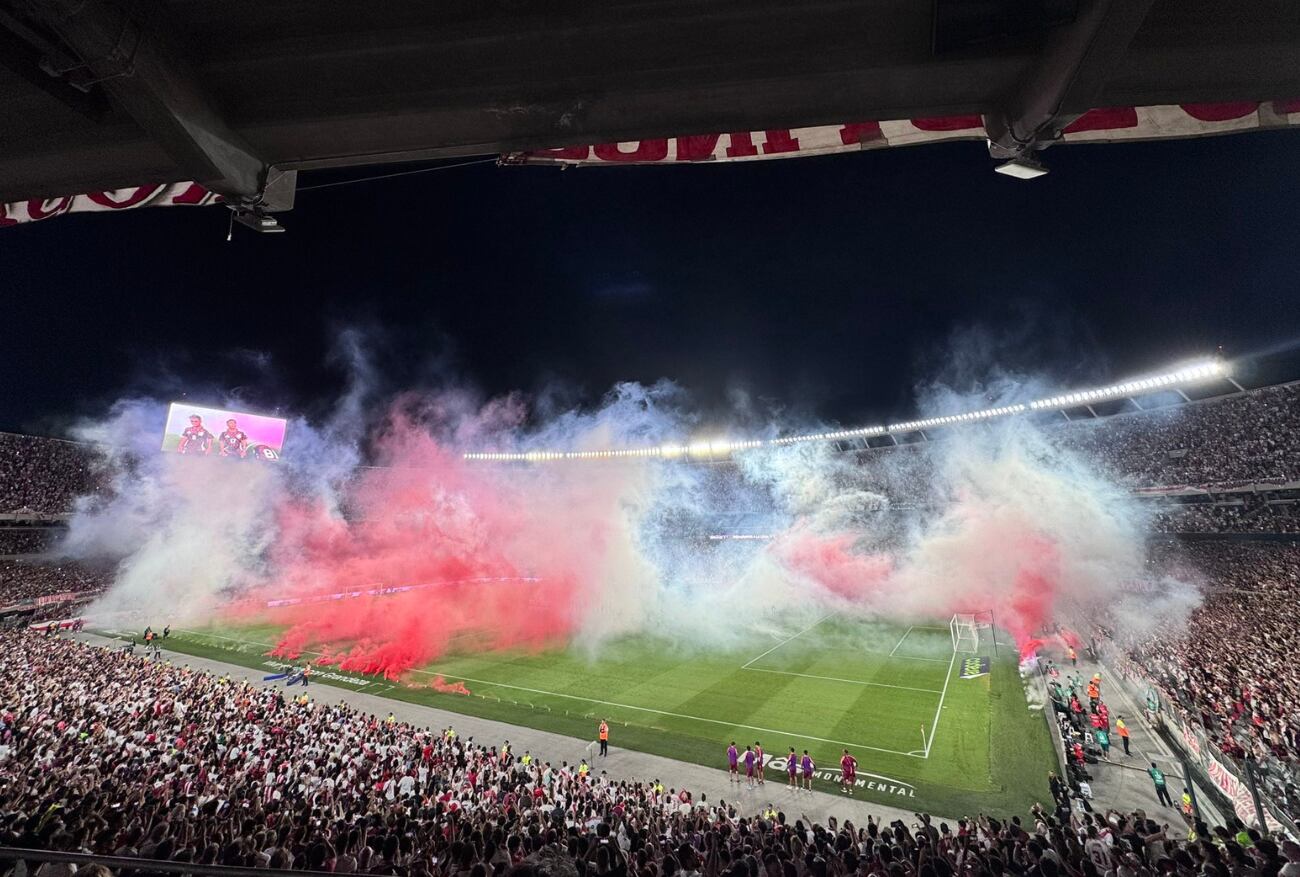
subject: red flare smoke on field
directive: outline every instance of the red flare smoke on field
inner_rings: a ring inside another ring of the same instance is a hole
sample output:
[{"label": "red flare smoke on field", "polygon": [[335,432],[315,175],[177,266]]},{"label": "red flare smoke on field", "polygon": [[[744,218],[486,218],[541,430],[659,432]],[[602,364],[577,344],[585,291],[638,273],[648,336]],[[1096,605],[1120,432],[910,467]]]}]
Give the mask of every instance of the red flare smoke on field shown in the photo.
[{"label": "red flare smoke on field", "polygon": [[[450,651],[537,650],[573,644],[593,650],[606,640],[628,633],[670,634],[699,647],[740,647],[749,625],[734,623],[736,604],[743,604],[745,622],[784,624],[799,612],[841,611],[908,622],[922,618],[945,623],[952,613],[994,610],[997,624],[1028,652],[1052,620],[1062,595],[1104,602],[1141,573],[1141,521],[1127,495],[1026,427],[991,430],[977,440],[936,442],[928,466],[891,469],[904,451],[885,451],[861,460],[820,448],[778,449],[740,458],[734,469],[660,461],[560,462],[515,466],[463,460],[458,443],[497,434],[510,447],[514,421],[497,405],[484,415],[450,405],[454,427],[432,427],[392,414],[373,446],[372,469],[345,453],[327,485],[287,459],[282,468],[190,466],[173,458],[160,459],[109,502],[78,515],[70,530],[84,544],[120,544],[125,558],[113,596],[122,605],[170,604],[285,627],[275,653],[396,679]],[[731,543],[713,552],[677,521],[702,521],[739,500],[763,504],[768,542]],[[609,425],[646,416],[645,397],[626,391],[633,404],[589,418],[565,415],[551,440],[559,447],[609,446],[633,431]],[[924,480],[917,504],[894,512],[875,484]],[[242,507],[251,511],[211,525],[211,507]],[[681,428],[674,421],[656,426],[660,436]],[[149,521],[149,527],[121,527],[123,521]]]}]

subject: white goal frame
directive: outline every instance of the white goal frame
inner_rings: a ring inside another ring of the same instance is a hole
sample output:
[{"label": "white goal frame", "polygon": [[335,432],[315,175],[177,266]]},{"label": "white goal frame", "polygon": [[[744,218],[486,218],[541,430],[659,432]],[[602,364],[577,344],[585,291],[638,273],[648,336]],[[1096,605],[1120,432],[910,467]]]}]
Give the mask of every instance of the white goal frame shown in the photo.
[{"label": "white goal frame", "polygon": [[993,619],[993,612],[989,610],[982,610],[974,612],[954,614],[948,623],[954,653],[974,654],[981,650],[982,632],[987,630],[994,648],[996,647]]}]

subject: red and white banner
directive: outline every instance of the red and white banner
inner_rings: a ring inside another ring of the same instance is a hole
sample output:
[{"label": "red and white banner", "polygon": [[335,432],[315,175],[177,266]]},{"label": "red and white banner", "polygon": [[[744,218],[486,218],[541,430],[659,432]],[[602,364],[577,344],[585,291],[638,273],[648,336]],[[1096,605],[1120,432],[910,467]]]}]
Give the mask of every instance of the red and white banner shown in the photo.
[{"label": "red and white banner", "polygon": [[[695,135],[513,153],[503,157],[506,164],[564,164],[583,165],[672,164],[788,158],[956,140],[986,140],[986,134],[979,114],[891,121],[873,121],[801,128]],[[1300,99],[1260,103],[1248,102],[1092,109],[1066,128],[1061,142],[1072,143],[1107,142],[1185,138],[1300,125]]]},{"label": "red and white banner", "polygon": [[82,591],[78,592],[72,591],[38,597],[35,602],[38,607],[76,600],[83,599],[89,599],[103,592],[99,590],[94,591]]},{"label": "red and white banner", "polygon": [[128,188],[48,199],[35,199],[0,204],[0,228],[38,221],[69,213],[119,211],[148,206],[202,206],[220,202],[220,196],[193,182],[182,182]]},{"label": "red and white banner", "polygon": [[[521,165],[654,165],[789,158],[957,140],[983,140],[987,138],[979,114],[891,121],[872,121],[789,129],[693,135],[512,153],[502,156],[503,163]],[[1090,110],[1065,129],[1063,143],[1087,143],[1185,138],[1300,126],[1300,99],[1279,101],[1108,108]],[[0,228],[33,222],[69,213],[118,211],[147,206],[201,206],[219,202],[221,197],[190,181],[0,204]]]}]

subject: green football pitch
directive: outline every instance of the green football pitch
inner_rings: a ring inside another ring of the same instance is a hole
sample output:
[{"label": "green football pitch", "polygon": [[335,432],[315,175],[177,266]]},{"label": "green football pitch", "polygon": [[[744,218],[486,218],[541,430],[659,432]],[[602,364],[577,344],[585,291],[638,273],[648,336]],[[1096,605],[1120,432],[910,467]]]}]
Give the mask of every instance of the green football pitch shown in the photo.
[{"label": "green football pitch", "polygon": [[[760,740],[766,753],[781,759],[790,747],[809,751],[818,765],[817,784],[827,790],[835,784],[841,751],[846,748],[859,760],[859,797],[951,817],[982,812],[1021,813],[1048,796],[1046,779],[1055,762],[1044,716],[1028,706],[1013,649],[1002,646],[995,652],[988,632],[977,653],[955,655],[947,626],[901,625],[828,616],[786,631],[752,634],[744,647],[714,650],[645,635],[608,643],[594,654],[569,648],[537,652],[453,651],[393,682],[321,667],[317,681],[590,740],[601,717],[612,725],[611,744],[724,769],[726,745],[734,740],[740,748]],[[272,671],[277,662],[265,655],[280,631],[276,626],[215,626],[174,631],[167,644],[173,650]],[[426,686],[437,675],[466,684],[471,696],[438,692]],[[979,676],[979,657],[988,658],[987,672]],[[780,760],[769,766],[769,777],[783,768]]]}]

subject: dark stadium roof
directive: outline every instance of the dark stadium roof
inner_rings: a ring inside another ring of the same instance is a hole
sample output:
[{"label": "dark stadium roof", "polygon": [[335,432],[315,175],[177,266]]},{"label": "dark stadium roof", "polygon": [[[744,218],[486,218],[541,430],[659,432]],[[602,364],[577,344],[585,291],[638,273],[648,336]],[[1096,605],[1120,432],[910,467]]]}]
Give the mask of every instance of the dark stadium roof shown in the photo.
[{"label": "dark stadium roof", "polygon": [[795,3],[766,0],[615,0],[601,4],[574,0],[444,0],[432,3],[356,2],[352,0],[138,0],[6,0],[0,3],[0,111],[6,122],[0,154],[0,201],[193,179],[226,193],[247,193],[269,166],[288,169],[333,167],[674,135],[968,113],[994,114],[1035,125],[1046,112],[1077,113],[1096,106],[1270,100],[1300,96],[1300,4],[1275,0],[1243,4],[1203,0],[811,0]]}]

